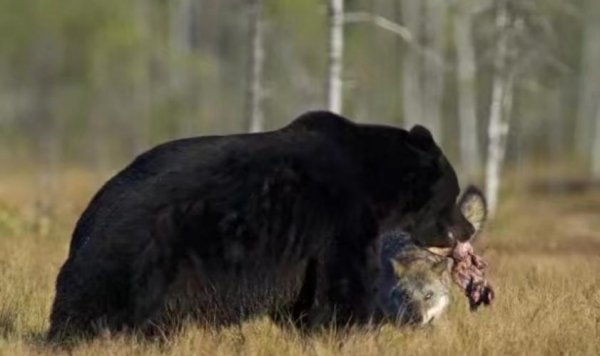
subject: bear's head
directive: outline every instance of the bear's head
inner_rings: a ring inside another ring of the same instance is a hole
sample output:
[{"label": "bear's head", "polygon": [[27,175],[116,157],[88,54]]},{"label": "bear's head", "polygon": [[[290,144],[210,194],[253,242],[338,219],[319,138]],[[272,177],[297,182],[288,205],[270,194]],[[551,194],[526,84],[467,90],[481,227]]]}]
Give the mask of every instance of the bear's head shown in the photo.
[{"label": "bear's head", "polygon": [[457,200],[460,190],[458,180],[455,171],[427,129],[418,125],[407,131],[383,126],[363,125],[364,174],[363,178],[373,200],[372,204],[380,222],[380,230],[384,231],[400,228],[410,233],[417,244],[424,246],[451,247],[458,241],[467,241],[475,231],[473,227],[460,211]]},{"label": "bear's head", "polygon": [[460,190],[457,177],[453,168],[435,142],[430,132],[424,127],[417,125],[409,131],[391,126],[362,124],[356,124],[345,118],[326,111],[306,112],[286,128],[295,132],[302,130],[313,131],[332,140],[343,149],[341,155],[346,155],[354,166],[360,185],[378,222],[380,233],[396,229],[408,232],[413,236],[415,243],[428,247],[453,247],[457,241],[467,241],[474,232],[474,228],[465,218],[457,206],[457,198]]}]

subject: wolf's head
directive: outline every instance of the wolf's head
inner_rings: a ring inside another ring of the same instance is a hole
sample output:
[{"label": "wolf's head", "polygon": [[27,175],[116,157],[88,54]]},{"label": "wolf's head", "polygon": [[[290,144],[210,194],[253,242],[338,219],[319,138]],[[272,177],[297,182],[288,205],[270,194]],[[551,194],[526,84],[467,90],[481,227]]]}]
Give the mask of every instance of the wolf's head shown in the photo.
[{"label": "wolf's head", "polygon": [[[444,257],[449,255],[452,249],[424,249],[417,246],[412,242],[411,236],[403,232],[394,232],[382,236],[383,246],[381,254],[383,267],[383,274],[379,283],[379,303],[381,310],[387,317],[395,320],[401,324],[427,324],[441,316],[450,302],[450,290],[451,280],[450,275],[451,259]],[[487,206],[484,196],[476,187],[470,186],[464,192],[459,200],[458,207],[462,215],[474,228],[470,240],[474,238],[482,229],[487,216]]]},{"label": "wolf's head", "polygon": [[400,324],[428,324],[437,318],[444,312],[450,301],[450,286],[449,263],[447,259],[442,259],[439,263],[432,264],[426,261],[420,261],[408,265],[392,260],[394,275],[396,283],[389,291],[382,306],[386,314]]}]

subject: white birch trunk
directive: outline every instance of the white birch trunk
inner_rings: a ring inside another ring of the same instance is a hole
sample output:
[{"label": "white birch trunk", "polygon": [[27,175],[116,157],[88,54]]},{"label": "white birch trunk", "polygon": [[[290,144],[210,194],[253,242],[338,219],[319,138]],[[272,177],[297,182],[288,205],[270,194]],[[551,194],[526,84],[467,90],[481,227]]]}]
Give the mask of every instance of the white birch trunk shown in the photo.
[{"label": "white birch trunk", "polygon": [[481,155],[479,151],[479,136],[477,115],[476,80],[476,61],[471,29],[472,29],[472,17],[464,3],[459,0],[454,16],[454,40],[456,48],[456,57],[457,65],[456,69],[458,96],[459,132],[460,153],[461,165],[466,173],[466,176],[472,179],[479,171],[481,167]]},{"label": "white birch trunk", "polygon": [[170,42],[169,44],[172,51],[179,54],[189,52],[191,48],[191,25],[193,13],[193,0],[173,0],[169,2],[170,22]]},{"label": "white birch trunk", "polygon": [[502,166],[506,147],[506,141],[509,129],[509,122],[512,106],[512,86],[513,76],[508,74],[507,65],[508,45],[507,30],[509,18],[505,1],[497,10],[495,23],[499,37],[497,47],[497,51],[494,61],[494,73],[488,132],[488,137],[489,141],[488,146],[486,170],[486,191],[489,207],[490,216],[493,216],[497,208]]},{"label": "white birch trunk", "polygon": [[545,117],[548,122],[548,133],[546,137],[547,149],[550,160],[558,160],[566,158],[564,154],[567,150],[565,132],[566,132],[564,116],[564,112],[562,106],[562,97],[563,93],[561,88],[553,88],[555,89],[550,89],[543,100]]},{"label": "white birch trunk", "polygon": [[582,49],[582,61],[580,75],[579,102],[578,107],[578,120],[575,135],[576,148],[581,157],[587,161],[592,158],[590,152],[592,145],[594,126],[594,120],[596,115],[600,93],[600,54],[600,12],[600,1],[596,0],[587,0],[585,5],[584,25]]},{"label": "white birch trunk", "polygon": [[251,52],[248,58],[248,73],[247,86],[248,84],[246,103],[246,117],[248,118],[247,129],[250,132],[259,132],[264,130],[264,116],[261,105],[263,94],[262,82],[263,78],[264,49],[263,36],[262,9],[263,7],[262,0],[252,0],[250,4],[249,13],[250,26],[249,37],[249,42],[251,45]]},{"label": "white birch trunk", "polygon": [[596,179],[600,179],[600,105],[597,105],[596,113],[595,118],[595,127],[593,141],[591,163],[591,169],[592,177]]},{"label": "white birch trunk", "polygon": [[443,138],[442,113],[442,108],[444,92],[445,66],[444,60],[445,56],[445,42],[446,35],[445,30],[447,10],[446,0],[424,0],[425,14],[424,31],[426,41],[425,43],[430,54],[421,59],[423,63],[423,96],[421,101],[423,117],[421,119],[430,130],[437,142],[441,142]]},{"label": "white birch trunk", "polygon": [[344,0],[329,0],[329,29],[328,52],[328,67],[327,92],[327,106],[330,111],[340,114],[342,111],[342,74],[343,60],[344,38]]},{"label": "white birch trunk", "polygon": [[[407,47],[403,62],[403,79],[403,96],[404,126],[409,127],[421,122],[423,118],[422,106],[422,93],[421,68],[422,56],[410,47]],[[422,5],[421,0],[402,0],[402,18],[403,24],[416,42],[421,37]]]}]

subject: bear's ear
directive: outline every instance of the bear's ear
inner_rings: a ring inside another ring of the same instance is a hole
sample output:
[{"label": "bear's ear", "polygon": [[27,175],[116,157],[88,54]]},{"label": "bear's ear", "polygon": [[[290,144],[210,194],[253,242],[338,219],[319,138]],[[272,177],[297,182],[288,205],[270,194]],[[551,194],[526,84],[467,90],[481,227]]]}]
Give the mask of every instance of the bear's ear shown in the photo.
[{"label": "bear's ear", "polygon": [[488,212],[486,199],[481,191],[476,186],[468,186],[465,190],[460,199],[458,205],[460,210],[463,215],[473,226],[475,230],[473,237],[477,235],[481,231],[486,220]]},{"label": "bear's ear", "polygon": [[409,133],[411,139],[411,143],[421,149],[428,150],[436,146],[435,142],[431,133],[428,129],[423,126],[419,125],[414,125]]}]

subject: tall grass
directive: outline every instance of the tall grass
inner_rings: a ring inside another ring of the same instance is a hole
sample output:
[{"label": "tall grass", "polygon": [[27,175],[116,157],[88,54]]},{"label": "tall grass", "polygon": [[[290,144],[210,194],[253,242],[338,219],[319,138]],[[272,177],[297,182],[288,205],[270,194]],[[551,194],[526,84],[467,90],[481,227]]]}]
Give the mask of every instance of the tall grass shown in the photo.
[{"label": "tall grass", "polygon": [[600,192],[565,196],[544,196],[513,192],[504,200],[497,217],[486,229],[477,246],[490,263],[490,277],[495,286],[497,298],[493,306],[474,313],[469,312],[466,300],[456,290],[454,302],[448,313],[434,326],[421,329],[401,329],[388,325],[375,330],[356,330],[346,334],[327,331],[308,337],[277,327],[265,318],[258,318],[239,326],[218,331],[191,326],[164,342],[150,342],[126,336],[106,336],[77,346],[71,350],[51,348],[43,343],[57,272],[66,255],[70,233],[77,217],[100,182],[85,172],[67,170],[55,186],[57,193],[48,196],[51,204],[48,212],[41,214],[35,206],[41,192],[34,189],[36,181],[24,175],[7,175],[0,177],[0,355],[45,354],[63,352],[85,355],[109,354],[114,355],[182,354],[263,355],[299,354],[322,355],[438,355],[478,354],[495,355],[600,354]]}]

